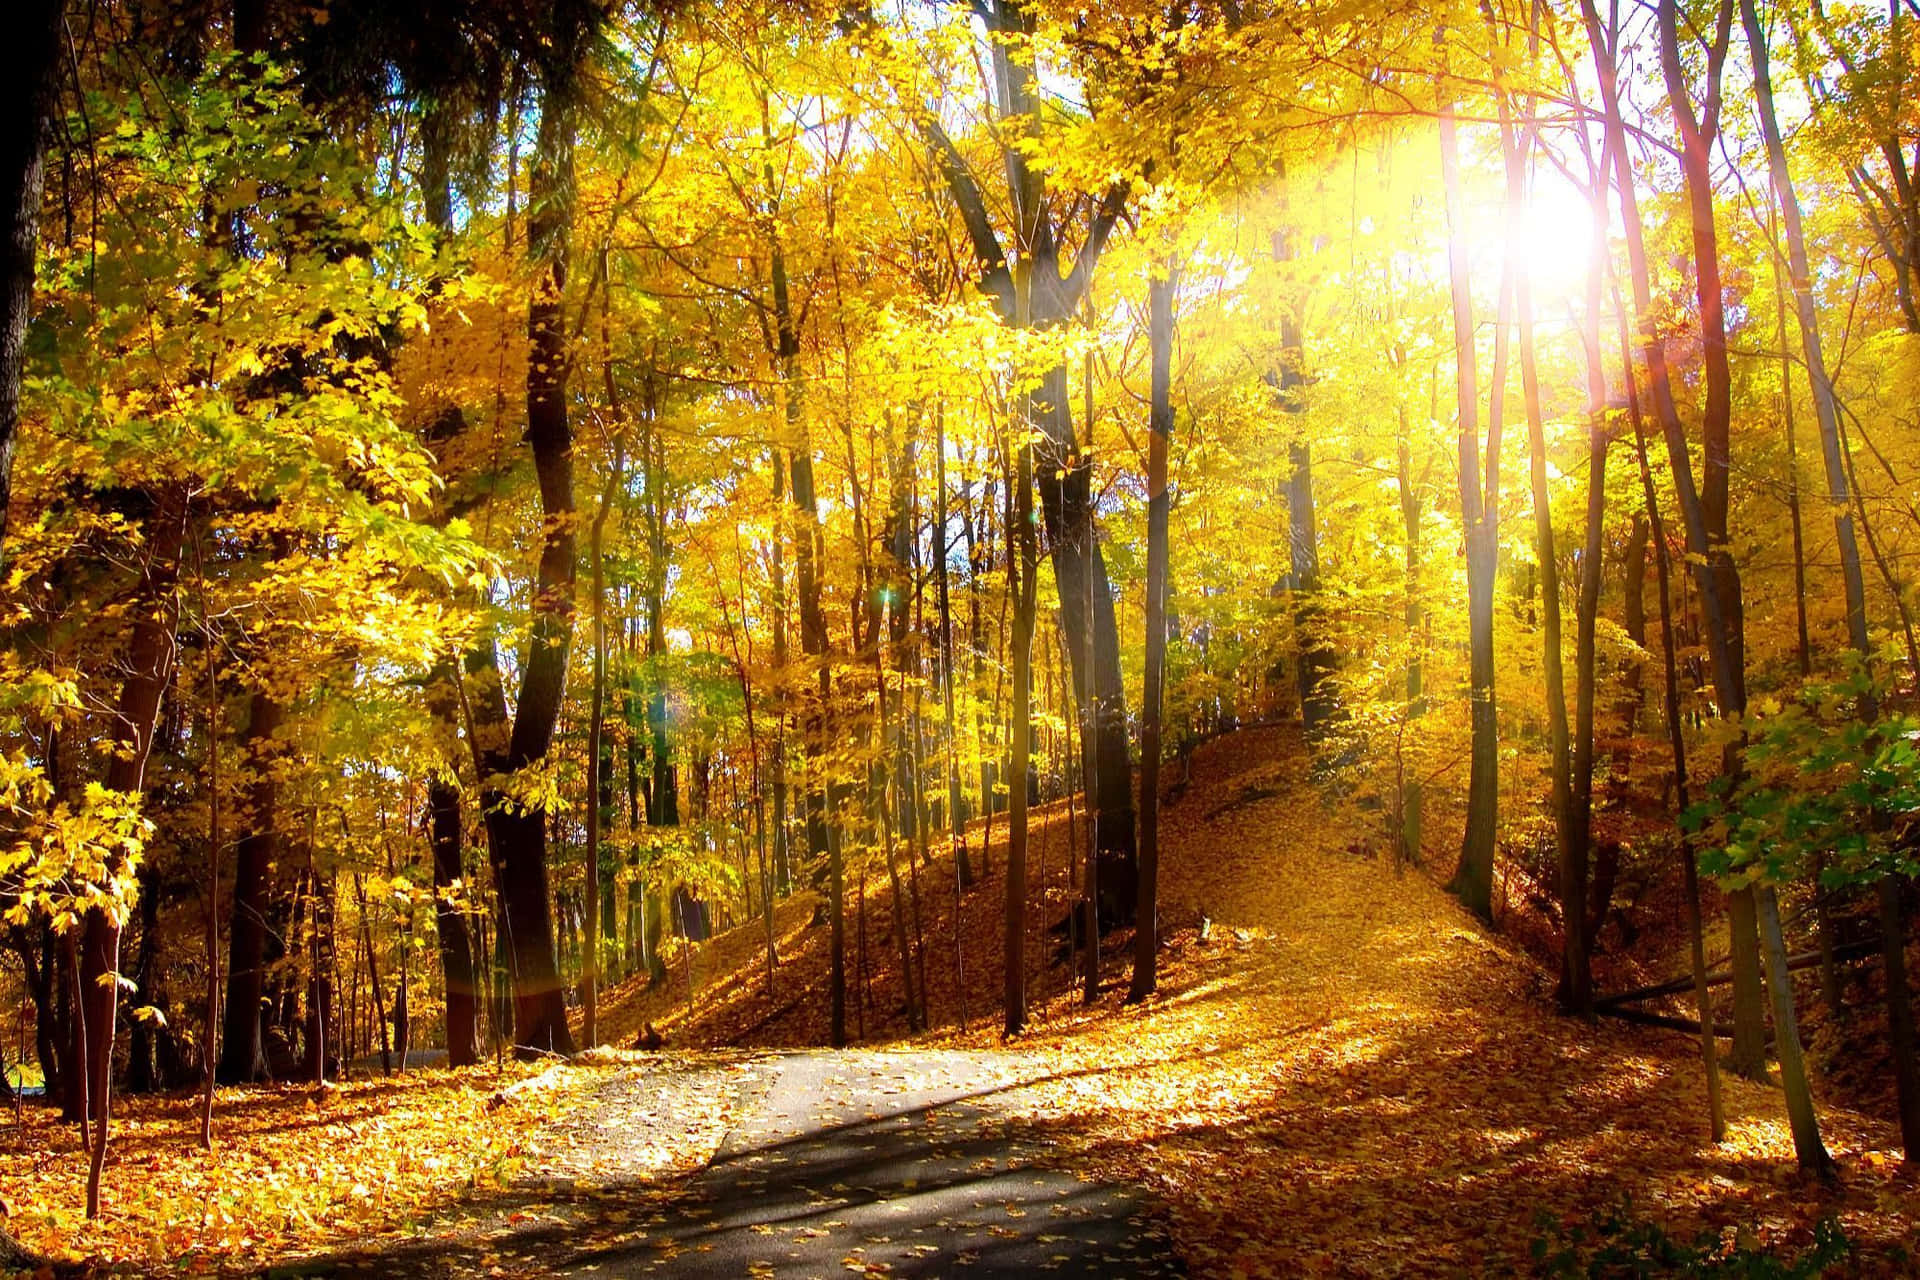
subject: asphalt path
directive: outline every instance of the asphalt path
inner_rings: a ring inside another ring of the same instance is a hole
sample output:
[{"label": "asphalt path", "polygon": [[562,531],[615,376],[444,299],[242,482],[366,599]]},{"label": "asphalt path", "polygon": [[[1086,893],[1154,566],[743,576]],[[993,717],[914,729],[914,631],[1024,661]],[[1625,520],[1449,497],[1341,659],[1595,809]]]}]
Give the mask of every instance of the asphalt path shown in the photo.
[{"label": "asphalt path", "polygon": [[568,1276],[779,1277],[869,1275],[922,1276],[1159,1276],[1180,1274],[1164,1234],[1142,1196],[1130,1189],[1090,1182],[1045,1164],[1045,1144],[1007,1120],[1000,1101],[1019,1078],[1017,1057],[1007,1054],[860,1051],[791,1053],[762,1061],[747,1082],[737,1120],[708,1167],[692,1179],[686,1196],[667,1208],[645,1242],[595,1251],[558,1272]]},{"label": "asphalt path", "polygon": [[[462,1280],[480,1276],[730,1277],[960,1276],[1156,1277],[1182,1274],[1155,1208],[1135,1189],[1082,1179],[1051,1159],[1046,1136],[1019,1121],[1009,1101],[1033,1068],[1017,1053],[896,1050],[797,1051],[696,1062],[659,1054],[618,1072],[585,1103],[530,1139],[530,1165],[507,1187],[456,1202],[402,1239],[387,1237],[276,1267],[269,1274],[282,1277],[383,1276]],[[726,1117],[711,1158],[693,1173],[672,1177],[660,1164],[661,1146],[717,1114]]]}]

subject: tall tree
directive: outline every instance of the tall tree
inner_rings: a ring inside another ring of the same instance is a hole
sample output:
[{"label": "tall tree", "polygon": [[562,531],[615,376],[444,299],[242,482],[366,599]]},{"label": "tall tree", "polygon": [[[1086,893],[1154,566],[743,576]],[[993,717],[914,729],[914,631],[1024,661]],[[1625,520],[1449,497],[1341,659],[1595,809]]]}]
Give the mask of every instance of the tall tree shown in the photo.
[{"label": "tall tree", "polygon": [[1159,832],[1159,786],[1167,629],[1168,561],[1168,448],[1173,427],[1172,376],[1174,269],[1171,262],[1148,282],[1150,385],[1147,485],[1148,504],[1145,663],[1142,694],[1139,865],[1140,884],[1136,917],[1134,966],[1129,1000],[1143,1000],[1157,989]]},{"label": "tall tree", "polygon": [[[1692,459],[1675,398],[1663,334],[1650,322],[1656,310],[1618,83],[1617,28],[1604,25],[1594,0],[1582,0],[1582,12],[1601,92],[1606,148],[1613,160],[1615,189],[1621,208],[1633,310],[1639,319],[1641,348],[1648,375],[1650,396],[1665,444],[1683,535],[1705,617],[1707,648],[1718,710],[1732,720],[1745,716],[1747,698],[1744,658],[1744,623],[1737,590],[1727,582],[1735,567],[1730,558],[1716,560],[1705,504],[1695,482]],[[1734,1069],[1756,1077],[1762,1070],[1764,1030],[1759,954],[1757,894],[1751,887],[1736,887],[1728,893],[1734,988]],[[1739,747],[1730,742],[1724,761],[1730,773],[1737,772]]]},{"label": "tall tree", "polygon": [[[1464,197],[1459,158],[1456,109],[1450,101],[1441,108],[1439,133],[1448,230],[1448,254],[1456,374],[1458,451],[1462,520],[1466,530],[1470,651],[1471,745],[1467,819],[1459,864],[1448,886],[1474,914],[1490,921],[1498,795],[1498,719],[1494,700],[1493,595],[1496,566],[1500,465],[1500,424],[1497,402],[1486,433],[1484,481],[1481,475],[1477,357]],[[1496,365],[1496,385],[1505,370]]]},{"label": "tall tree", "polygon": [[574,1047],[554,947],[545,811],[507,793],[508,780],[546,763],[560,710],[573,625],[576,551],[572,440],[568,403],[569,333],[565,309],[575,198],[574,152],[587,58],[603,14],[593,0],[562,0],[554,6],[537,62],[542,109],[529,182],[528,248],[536,273],[528,307],[527,431],[541,498],[543,540],[535,586],[531,632],[505,756],[490,762],[494,779],[487,812],[509,940],[515,1007],[515,1044],[525,1050],[571,1053]]},{"label": "tall tree", "polygon": [[[1853,526],[1853,506],[1836,397],[1824,353],[1799,202],[1777,120],[1766,36],[1753,0],[1740,0],[1741,17],[1752,58],[1757,111],[1786,242],[1789,277],[1820,438],[1836,541],[1840,555],[1849,640],[1861,664],[1870,664],[1873,655],[1866,615],[1863,568]],[[1920,1153],[1920,1067],[1916,1066],[1914,1021],[1905,976],[1905,931],[1900,878],[1892,874],[1880,877],[1879,895],[1889,1019],[1903,1143],[1910,1158]],[[1793,1118],[1795,1143],[1803,1164],[1824,1169],[1828,1163],[1813,1116],[1810,1098],[1803,1100],[1805,1078],[1786,1081]],[[1774,993],[1783,1077],[1799,1056],[1790,989],[1785,994],[1786,1018],[1780,1018],[1781,993]],[[1763,937],[1771,950],[1779,927],[1765,916],[1771,905],[1763,900]],[[1784,959],[1768,958],[1769,987],[1786,974]],[[1861,715],[1870,722],[1876,711],[1870,698],[1862,700]]]},{"label": "tall tree", "polygon": [[26,333],[31,314],[37,239],[45,167],[46,139],[57,97],[65,0],[25,0],[14,12],[0,56],[0,556],[5,553]]},{"label": "tall tree", "polygon": [[[1084,778],[1098,864],[1098,914],[1103,926],[1131,923],[1137,886],[1132,777],[1112,591],[1095,531],[1090,461],[1076,438],[1065,361],[1049,367],[1023,395],[1022,417],[1039,431],[1033,463],[1080,706],[1089,775]],[[1115,184],[1100,199],[1070,268],[1062,262],[1061,222],[1043,170],[1029,158],[1044,142],[1032,60],[1038,17],[1027,0],[984,0],[974,7],[990,34],[995,110],[1003,126],[1001,153],[1011,204],[1011,255],[1004,247],[978,180],[942,126],[930,115],[924,123],[942,176],[961,213],[982,291],[993,299],[1004,325],[1044,331],[1064,327],[1081,308],[1102,253],[1127,200],[1127,184]]]}]

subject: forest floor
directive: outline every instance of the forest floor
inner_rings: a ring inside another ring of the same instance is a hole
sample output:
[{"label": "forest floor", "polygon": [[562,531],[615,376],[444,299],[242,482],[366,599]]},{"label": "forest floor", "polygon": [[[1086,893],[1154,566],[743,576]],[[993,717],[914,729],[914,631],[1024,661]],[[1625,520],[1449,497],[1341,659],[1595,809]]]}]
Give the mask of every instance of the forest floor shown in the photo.
[{"label": "forest floor", "polygon": [[[1822,1219],[1836,1220],[1854,1246],[1847,1273],[1913,1274],[1906,1251],[1920,1251],[1920,1176],[1902,1164],[1892,1125],[1824,1098],[1820,1115],[1841,1179],[1834,1189],[1797,1175],[1779,1089],[1723,1076],[1729,1131],[1723,1144],[1708,1141],[1704,1076],[1693,1037],[1659,1029],[1568,1020],[1552,1010],[1552,978],[1514,942],[1484,928],[1422,871],[1358,852],[1357,832],[1379,825],[1324,802],[1308,781],[1297,731],[1262,727],[1205,743],[1162,821],[1162,964],[1157,997],[1126,1007],[1127,934],[1108,942],[1100,1001],[1084,1005],[1046,927],[1064,914],[1073,844],[1063,804],[1038,810],[1032,865],[1046,909],[1031,913],[1029,989],[1037,993],[1031,1028],[1015,1042],[1029,1084],[1004,1095],[1003,1106],[1065,1166],[1105,1181],[1139,1185],[1164,1206],[1178,1252],[1194,1275],[1532,1274],[1536,1246],[1555,1251],[1620,1212],[1681,1242],[1801,1255]],[[774,923],[781,963],[768,999],[761,923],[746,924],[681,958],[669,983],[622,988],[603,1023],[625,1034],[650,1021],[674,1044],[800,1045],[825,1043],[825,928],[809,927],[810,900],[783,903]],[[991,877],[964,895],[953,931],[953,862],[936,852],[921,892],[933,1031],[914,1040],[931,1048],[998,1046],[1001,832],[995,833]],[[866,960],[854,964],[855,1009],[868,1040],[904,1039],[902,987],[883,880],[868,887]],[[960,992],[969,1000],[970,1030],[958,1030]]]},{"label": "forest floor", "polygon": [[[1557,1017],[1548,976],[1515,943],[1485,930],[1419,870],[1353,852],[1357,817],[1326,806],[1307,782],[1296,733],[1259,728],[1204,744],[1163,820],[1163,962],[1158,996],[1124,1007],[1127,937],[1109,940],[1100,1000],[1083,1005],[1046,929],[1068,902],[1073,834],[1059,803],[1037,812],[1029,986],[1036,992],[1031,1029],[1009,1044],[997,1034],[1003,829],[995,832],[989,876],[962,895],[942,850],[919,873],[932,1032],[908,1035],[883,869],[870,875],[849,922],[856,1052],[791,1057],[825,1042],[826,937],[804,893],[781,905],[773,925],[780,959],[769,992],[760,920],[675,956],[671,980],[650,989],[641,977],[609,993],[602,1038],[622,1044],[645,1022],[667,1035],[665,1053],[598,1050],[567,1066],[481,1068],[348,1083],[317,1099],[297,1089],[220,1095],[220,1144],[211,1158],[193,1151],[190,1100],[134,1103],[109,1160],[107,1218],[82,1225],[75,1136],[36,1117],[0,1143],[7,1226],[31,1246],[121,1267],[245,1271],[303,1256],[302,1271],[528,1274],[576,1264],[580,1274],[674,1274],[721,1263],[742,1275],[923,1272],[981,1224],[1048,1246],[1076,1232],[1033,1231],[1038,1203],[1088,1196],[1094,1254],[1114,1252],[1105,1274],[1151,1273],[1165,1264],[1160,1228],[1185,1271],[1199,1276],[1537,1274],[1536,1248],[1553,1249],[1631,1201],[1630,1216],[1677,1239],[1796,1255],[1831,1218],[1854,1244],[1843,1274],[1912,1274],[1904,1252],[1920,1245],[1920,1179],[1902,1164],[1890,1124],[1824,1100],[1821,1120],[1841,1178],[1832,1188],[1797,1175],[1778,1089],[1727,1080],[1728,1141],[1708,1141],[1704,1081],[1694,1040],[1679,1033]],[[1004,1203],[984,1186],[1011,1166],[1042,1185],[991,1220],[970,1206]],[[905,1213],[922,1186],[958,1196],[894,1231],[853,1213]],[[847,1158],[885,1165],[852,1178],[822,1171]],[[749,1164],[770,1145],[795,1166]]]}]

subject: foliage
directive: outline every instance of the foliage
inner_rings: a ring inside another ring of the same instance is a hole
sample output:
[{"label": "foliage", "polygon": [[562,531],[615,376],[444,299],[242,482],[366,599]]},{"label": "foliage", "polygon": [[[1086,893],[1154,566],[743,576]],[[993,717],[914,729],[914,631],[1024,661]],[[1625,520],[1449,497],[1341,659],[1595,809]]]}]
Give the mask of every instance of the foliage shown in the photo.
[{"label": "foliage", "polygon": [[1782,884],[1807,872],[1817,854],[1826,858],[1822,881],[1829,888],[1893,876],[1910,877],[1920,870],[1914,854],[1912,819],[1920,810],[1920,722],[1896,709],[1885,710],[1887,687],[1861,672],[1841,681],[1805,685],[1789,701],[1763,699],[1750,714],[1744,773],[1717,785],[1714,797],[1696,808],[1689,821],[1710,833],[1715,846],[1702,852],[1702,869],[1731,885],[1761,881]]},{"label": "foliage", "polygon": [[1722,1232],[1700,1231],[1689,1244],[1674,1239],[1656,1223],[1635,1216],[1630,1198],[1596,1214],[1589,1225],[1567,1225],[1544,1213],[1539,1224],[1547,1233],[1533,1241],[1533,1258],[1540,1276],[1605,1278],[1665,1275],[1746,1277],[1756,1280],[1807,1280],[1820,1276],[1849,1259],[1850,1243],[1836,1220],[1822,1217],[1814,1226],[1812,1244],[1785,1255],[1757,1244],[1747,1233],[1735,1233],[1730,1241]]}]

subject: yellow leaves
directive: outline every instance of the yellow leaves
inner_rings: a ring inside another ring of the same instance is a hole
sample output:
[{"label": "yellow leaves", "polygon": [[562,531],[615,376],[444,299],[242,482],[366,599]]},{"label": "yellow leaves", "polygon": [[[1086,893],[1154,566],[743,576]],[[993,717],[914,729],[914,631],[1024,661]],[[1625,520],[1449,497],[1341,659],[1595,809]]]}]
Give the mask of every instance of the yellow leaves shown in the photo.
[{"label": "yellow leaves", "polygon": [[309,1088],[222,1092],[217,1099],[214,1152],[197,1151],[195,1114],[166,1099],[116,1099],[115,1140],[106,1180],[106,1214],[90,1223],[79,1213],[86,1167],[71,1130],[50,1111],[30,1110],[21,1140],[0,1149],[0,1170],[13,1201],[9,1227],[27,1245],[60,1259],[91,1258],[106,1264],[222,1266],[249,1270],[292,1249],[321,1249],[338,1240],[387,1230],[454,1196],[462,1186],[491,1181],[526,1133],[597,1078],[595,1071],[575,1069],[539,1097],[517,1095],[489,1114],[493,1085],[528,1078],[531,1068],[510,1064],[501,1073],[489,1068],[411,1073],[398,1083],[375,1078],[342,1082],[318,1098]]},{"label": "yellow leaves", "polygon": [[[116,923],[125,923],[137,888],[136,875],[144,845],[154,826],[143,817],[141,798],[90,781],[76,807],[64,801],[31,820],[24,839],[0,850],[0,873],[20,876],[17,901],[7,910],[7,921],[23,925],[37,915],[47,918],[58,932],[71,931],[90,910],[99,910]],[[27,788],[43,796],[49,793],[28,781]]]}]

